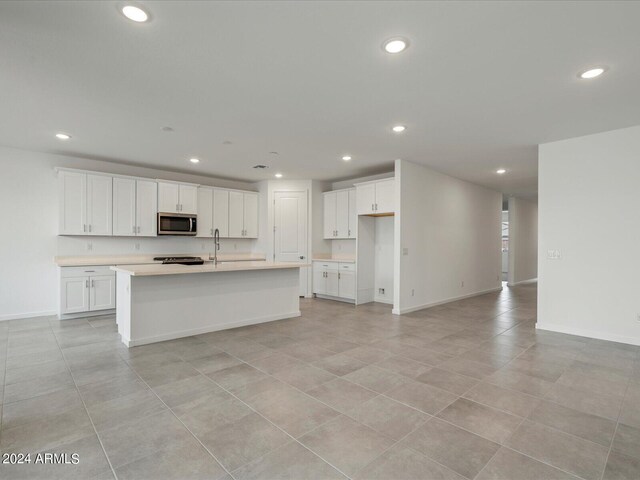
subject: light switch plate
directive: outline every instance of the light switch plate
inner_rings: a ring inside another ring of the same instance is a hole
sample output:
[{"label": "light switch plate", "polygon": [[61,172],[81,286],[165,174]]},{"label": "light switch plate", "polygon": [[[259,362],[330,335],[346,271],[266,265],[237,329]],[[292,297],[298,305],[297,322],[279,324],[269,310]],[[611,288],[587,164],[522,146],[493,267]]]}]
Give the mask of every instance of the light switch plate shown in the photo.
[{"label": "light switch plate", "polygon": [[405,247],[403,249],[402,248],[403,256],[407,256],[409,253],[409,249]]}]

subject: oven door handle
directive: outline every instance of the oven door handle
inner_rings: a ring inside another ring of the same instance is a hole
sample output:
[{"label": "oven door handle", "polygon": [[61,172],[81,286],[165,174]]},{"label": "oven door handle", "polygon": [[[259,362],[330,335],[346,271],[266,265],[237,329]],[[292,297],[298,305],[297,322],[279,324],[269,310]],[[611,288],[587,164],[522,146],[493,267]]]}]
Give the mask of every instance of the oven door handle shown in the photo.
[{"label": "oven door handle", "polygon": [[189,217],[190,226],[189,228],[189,232],[193,232],[193,218],[191,217]]}]

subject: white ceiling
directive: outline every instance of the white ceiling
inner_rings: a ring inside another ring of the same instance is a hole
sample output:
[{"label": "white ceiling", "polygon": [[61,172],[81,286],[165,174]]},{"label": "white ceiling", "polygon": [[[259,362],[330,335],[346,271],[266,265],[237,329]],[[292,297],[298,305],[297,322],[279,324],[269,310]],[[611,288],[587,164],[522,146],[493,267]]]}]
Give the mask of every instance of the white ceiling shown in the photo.
[{"label": "white ceiling", "polygon": [[[122,2],[4,2],[0,3],[0,144],[40,151],[76,155],[252,181],[269,178],[278,170],[287,178],[340,179],[391,170],[393,160],[400,157],[510,194],[533,195],[537,189],[537,144],[640,123],[639,2],[227,2],[148,1],[141,4],[153,15],[149,24],[133,24],[117,11]],[[410,38],[411,46],[404,54],[392,56],[381,51],[382,40],[397,34]],[[580,70],[603,63],[611,69],[599,79],[584,81],[575,76]],[[68,131],[74,138],[64,143],[53,138],[56,131]],[[390,134],[391,125],[408,125],[403,135]],[[260,162],[271,166],[266,172],[250,168]],[[190,155],[202,158],[199,166],[188,163]],[[504,177],[494,174],[497,167],[509,169]],[[349,164],[339,159],[346,153],[354,157]],[[163,125],[175,128],[173,133],[162,132]]]}]

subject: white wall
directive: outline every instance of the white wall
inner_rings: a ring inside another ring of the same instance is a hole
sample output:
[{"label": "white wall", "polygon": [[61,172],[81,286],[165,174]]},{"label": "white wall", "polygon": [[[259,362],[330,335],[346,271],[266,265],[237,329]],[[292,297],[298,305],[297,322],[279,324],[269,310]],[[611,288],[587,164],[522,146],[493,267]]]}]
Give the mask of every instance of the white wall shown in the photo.
[{"label": "white wall", "polygon": [[501,225],[502,195],[498,192],[438,173],[428,168],[403,160],[397,160],[395,165],[396,189],[396,220],[397,224],[395,242],[395,281],[394,313],[405,313],[455,299],[501,288]]},{"label": "white wall", "polygon": [[[640,183],[640,126],[541,145],[539,149],[539,187],[538,328],[640,345]],[[549,250],[560,250],[560,258],[555,260],[546,258]]]},{"label": "white wall", "polygon": [[509,208],[508,212],[509,224],[508,284],[512,285],[537,279],[538,232],[538,204],[521,198],[511,197],[508,204]]},{"label": "white wall", "polygon": [[[387,217],[375,217],[375,245],[374,288],[374,295],[375,301],[392,304],[394,296],[394,216]],[[384,294],[379,292],[381,288],[384,289]]]},{"label": "white wall", "polygon": [[[136,253],[202,253],[211,250],[210,240],[169,237],[147,238],[82,237],[58,237],[58,185],[54,167],[78,168],[111,173],[183,181],[225,187],[255,190],[252,184],[217,179],[209,177],[176,173],[99,161],[0,147],[0,201],[3,206],[3,218],[0,228],[0,264],[2,268],[0,279],[0,320],[22,316],[32,316],[52,314],[57,310],[58,286],[58,274],[52,258],[58,255],[72,255]],[[255,240],[222,240],[222,252],[246,252],[255,251]],[[93,249],[88,250],[89,243]]]}]

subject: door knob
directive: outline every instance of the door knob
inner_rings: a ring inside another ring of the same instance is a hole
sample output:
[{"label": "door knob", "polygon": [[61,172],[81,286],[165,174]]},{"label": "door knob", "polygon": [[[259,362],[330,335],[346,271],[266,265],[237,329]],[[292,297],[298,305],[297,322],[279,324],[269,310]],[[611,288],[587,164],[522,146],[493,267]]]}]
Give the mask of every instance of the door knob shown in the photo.
[{"label": "door knob", "polygon": [[299,257],[301,260],[305,258],[304,256],[301,256]]}]

